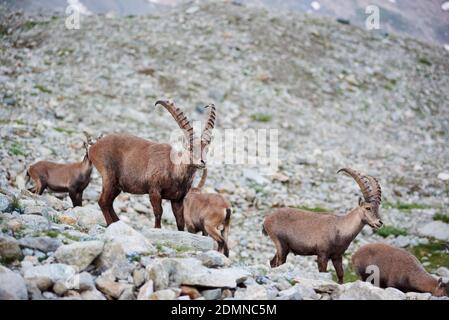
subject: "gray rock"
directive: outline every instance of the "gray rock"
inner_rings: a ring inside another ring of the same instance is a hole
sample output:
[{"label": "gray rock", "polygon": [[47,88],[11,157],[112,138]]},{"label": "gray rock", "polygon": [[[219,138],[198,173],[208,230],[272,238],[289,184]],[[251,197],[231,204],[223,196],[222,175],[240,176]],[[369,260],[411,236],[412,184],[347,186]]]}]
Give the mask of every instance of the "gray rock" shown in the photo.
[{"label": "gray rock", "polygon": [[447,278],[449,278],[449,269],[445,267],[439,267],[436,271],[435,273],[439,276]]},{"label": "gray rock", "polygon": [[104,244],[102,241],[93,240],[93,241],[76,242],[71,244],[60,246],[56,251],[54,255],[57,261],[70,265],[75,266],[79,272],[87,268],[98,255],[102,252]]},{"label": "gray rock", "polygon": [[54,264],[50,264],[31,267],[27,269],[24,274],[25,280],[29,281],[36,282],[41,290],[45,290],[49,283],[51,285],[59,281],[75,283],[77,281],[75,275],[76,273],[74,268],[70,266],[65,264],[56,263]]},{"label": "gray rock", "polygon": [[207,290],[201,291],[201,295],[207,300],[217,300],[221,298],[221,293],[222,295],[221,289],[211,289]]},{"label": "gray rock", "polygon": [[[165,287],[167,284],[167,277],[169,280],[169,286],[177,286],[182,285],[209,287],[219,288],[224,287],[234,288],[248,278],[250,274],[245,270],[240,268],[218,269],[212,269],[204,267],[200,261],[192,258],[167,258],[165,259],[161,259],[151,266],[148,266],[149,268],[150,279],[154,280],[156,290],[160,287]],[[156,268],[157,272],[152,269]],[[191,271],[195,269],[195,273]],[[158,277],[154,276],[155,273]]]},{"label": "gray rock", "polygon": [[170,247],[175,248],[183,248],[183,250],[188,249],[192,251],[208,251],[214,249],[214,242],[212,238],[190,233],[185,232],[173,231],[165,229],[143,229],[142,233],[153,245],[160,244]]},{"label": "gray rock", "polygon": [[125,289],[122,293],[119,298],[119,300],[136,300],[136,296],[135,295],[132,287],[127,287],[129,288],[125,288]]},{"label": "gray rock", "polygon": [[423,236],[436,238],[440,240],[449,240],[449,224],[445,223],[441,221],[432,221],[423,226],[418,229],[419,234]]},{"label": "gray rock", "polygon": [[26,237],[22,238],[19,240],[19,244],[21,247],[35,249],[46,253],[48,252],[52,252],[56,251],[57,248],[62,245],[62,242],[58,239],[51,238],[46,236],[41,236],[43,237]]},{"label": "gray rock", "polygon": [[89,229],[97,225],[106,226],[106,223],[103,215],[100,209],[96,206],[90,205],[85,205],[87,206],[71,208],[65,211],[65,214],[75,219],[77,224],[78,225],[83,228]]},{"label": "gray rock", "polygon": [[203,252],[196,256],[196,258],[200,260],[205,267],[212,268],[216,268],[220,267],[229,266],[231,263],[229,259],[225,256],[217,251],[213,250],[209,250],[211,251]]},{"label": "gray rock", "polygon": [[10,199],[6,196],[0,193],[0,212],[5,212],[9,209],[10,205]]},{"label": "gray rock", "polygon": [[148,239],[128,225],[121,221],[119,221],[112,224],[107,228],[103,238],[105,242],[103,251],[98,259],[98,266],[105,270],[113,267],[114,266],[129,270],[126,272],[130,272],[132,268],[128,260],[128,256],[139,255],[148,255],[156,252],[156,251]]},{"label": "gray rock", "polygon": [[111,297],[114,298],[118,299],[125,290],[130,288],[133,287],[129,284],[114,281],[114,279],[108,276],[101,275],[101,276],[96,279],[95,283],[98,290]]},{"label": "gray rock", "polygon": [[317,300],[319,297],[316,293],[311,287],[297,283],[292,287],[286,290],[279,292],[279,299],[284,300]]},{"label": "gray rock", "polygon": [[28,295],[27,288],[24,280],[21,275],[12,271],[5,267],[0,266],[0,300],[28,300]]},{"label": "gray rock", "polygon": [[150,300],[151,296],[154,291],[154,284],[152,280],[148,280],[140,289],[137,298],[137,300]]},{"label": "gray rock", "polygon": [[405,294],[398,290],[393,288],[382,289],[374,286],[372,284],[358,280],[358,281],[352,283],[348,283],[340,286],[333,295],[333,300],[403,300],[406,298]]},{"label": "gray rock", "polygon": [[300,278],[295,278],[295,280],[298,284],[311,288],[316,292],[321,293],[331,293],[335,291],[339,286],[338,284],[333,281],[327,280]]},{"label": "gray rock", "polygon": [[406,294],[406,299],[409,300],[428,300],[430,299],[432,295],[429,293],[423,293],[409,292],[407,293]]},{"label": "gray rock", "polygon": [[7,235],[0,233],[0,260],[2,260],[6,262],[11,262],[15,260],[23,259],[23,255],[18,242],[16,239]]},{"label": "gray rock", "polygon": [[146,270],[144,269],[135,269],[133,272],[133,282],[136,287],[140,287],[145,281]]},{"label": "gray rock", "polygon": [[152,293],[149,300],[172,300],[176,299],[179,295],[180,294],[180,290],[178,289],[166,289],[158,291]]},{"label": "gray rock", "polygon": [[268,298],[267,291],[265,287],[261,285],[254,284],[254,285],[247,286],[246,288],[238,288],[235,293],[234,296],[235,299],[244,300],[267,300]]},{"label": "gray rock", "polygon": [[81,294],[81,298],[84,300],[106,300],[106,297],[99,291],[95,288],[90,290],[84,291]]},{"label": "gray rock", "polygon": [[25,227],[35,232],[48,230],[51,226],[51,224],[45,217],[37,215],[29,214],[22,214],[17,218],[20,223]]}]

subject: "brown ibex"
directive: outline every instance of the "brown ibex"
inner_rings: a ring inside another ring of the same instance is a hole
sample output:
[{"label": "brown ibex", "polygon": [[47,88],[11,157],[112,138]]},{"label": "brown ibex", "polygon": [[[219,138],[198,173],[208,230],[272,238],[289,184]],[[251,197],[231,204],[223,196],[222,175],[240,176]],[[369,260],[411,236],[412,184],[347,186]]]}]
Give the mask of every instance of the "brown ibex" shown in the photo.
[{"label": "brown ibex", "polygon": [[319,214],[303,210],[288,208],[279,209],[266,217],[263,226],[263,232],[269,236],[274,243],[277,251],[270,263],[273,268],[285,263],[288,253],[292,252],[297,255],[317,255],[318,268],[320,272],[326,272],[329,259],[333,262],[339,282],[343,283],[344,272],[342,261],[342,256],[350,244],[363,228],[367,224],[374,229],[380,228],[382,224],[379,213],[379,207],[381,200],[381,189],[377,179],[347,168],[337,171],[349,174],[358,184],[362,192],[364,199],[359,198],[359,205],[344,216],[335,215],[331,213]]},{"label": "brown ibex", "polygon": [[[231,210],[231,206],[228,200],[223,195],[212,193],[202,193],[201,189],[204,185],[207,175],[207,168],[204,168],[202,177],[197,187],[190,189],[184,200],[184,217],[187,229],[190,233],[195,233],[202,231],[203,235],[209,235],[218,243],[218,251],[222,253],[226,256],[229,256],[228,241],[228,237],[230,225]],[[220,235],[220,228],[222,225],[223,228]]]},{"label": "brown ibex", "polygon": [[[98,202],[108,225],[119,220],[113,208],[114,199],[123,191],[133,194],[149,194],[150,201],[155,215],[155,228],[161,228],[162,206],[162,199],[170,200],[173,212],[175,216],[178,230],[184,230],[183,205],[184,198],[191,186],[197,168],[204,168],[206,163],[206,153],[212,137],[211,133],[215,125],[215,105],[209,105],[209,112],[206,124],[201,136],[201,142],[194,138],[193,129],[190,122],[181,110],[170,101],[157,101],[154,105],[162,105],[173,117],[183,132],[187,140],[185,148],[180,156],[170,144],[158,143],[127,134],[115,134],[107,135],[90,148],[90,159],[102,177],[102,191]],[[179,157],[175,159],[175,154]]]},{"label": "brown ibex", "polygon": [[379,286],[383,288],[392,287],[396,288],[404,292],[428,292],[435,296],[449,296],[449,283],[444,283],[442,278],[437,279],[427,272],[417,258],[407,251],[403,249],[380,243],[366,245],[360,248],[352,257],[352,264],[355,271],[361,278],[364,282],[374,272],[368,267],[373,266],[378,267],[379,275]]},{"label": "brown ibex", "polygon": [[87,142],[82,142],[86,152],[82,161],[77,163],[63,164],[47,161],[40,161],[30,166],[27,170],[27,183],[31,178],[36,185],[28,190],[32,192],[41,195],[46,188],[54,192],[68,192],[74,207],[82,205],[82,200],[83,192],[88,185],[90,181],[92,169],[92,163],[89,158],[89,147],[92,143],[90,136],[86,133]]}]

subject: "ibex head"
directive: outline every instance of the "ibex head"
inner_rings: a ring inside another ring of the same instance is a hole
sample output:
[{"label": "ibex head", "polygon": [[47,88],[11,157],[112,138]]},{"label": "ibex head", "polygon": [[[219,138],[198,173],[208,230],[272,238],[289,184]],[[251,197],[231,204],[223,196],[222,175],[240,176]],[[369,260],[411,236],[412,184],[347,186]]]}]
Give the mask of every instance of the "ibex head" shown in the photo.
[{"label": "ibex head", "polygon": [[362,221],[367,224],[374,229],[379,229],[383,224],[379,213],[379,209],[381,201],[381,188],[376,178],[367,175],[363,175],[359,172],[349,168],[344,168],[340,170],[336,173],[343,172],[349,175],[356,181],[359,186],[361,190],[363,195],[363,200],[360,196],[359,201],[359,208],[362,215]]},{"label": "ibex head", "polygon": [[449,281],[445,283],[443,280],[443,278],[439,278],[437,284],[437,285],[432,294],[435,296],[440,297],[445,296],[449,297]]},{"label": "ibex head", "polygon": [[215,125],[216,113],[215,114],[216,107],[212,104],[208,105],[209,111],[203,131],[200,139],[194,136],[193,128],[190,122],[181,110],[175,106],[173,102],[164,100],[159,100],[154,104],[156,105],[160,104],[170,113],[178,124],[178,125],[184,133],[186,140],[183,154],[181,155],[182,159],[182,163],[186,163],[197,168],[204,168],[206,165],[206,157],[209,145],[212,139],[212,131]]}]

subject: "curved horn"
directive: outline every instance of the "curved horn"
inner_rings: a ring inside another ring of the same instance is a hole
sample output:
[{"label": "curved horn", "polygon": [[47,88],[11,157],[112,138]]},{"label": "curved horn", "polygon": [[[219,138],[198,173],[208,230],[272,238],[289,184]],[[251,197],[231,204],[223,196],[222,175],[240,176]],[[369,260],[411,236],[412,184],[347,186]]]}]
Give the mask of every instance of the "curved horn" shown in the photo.
[{"label": "curved horn", "polygon": [[360,188],[362,192],[365,202],[374,202],[380,205],[381,197],[381,189],[377,179],[370,176],[363,175],[359,172],[355,170],[348,168],[343,168],[339,170],[338,169],[337,173],[343,172],[349,175],[356,181]]},{"label": "curved horn", "polygon": [[206,181],[208,172],[207,173],[207,169],[206,166],[203,170],[202,176],[196,188],[200,189],[203,188],[204,185]]},{"label": "curved horn", "polygon": [[159,101],[156,101],[155,106],[159,104],[163,106],[173,117],[177,123],[178,125],[184,133],[187,139],[188,143],[188,149],[191,150],[193,149],[193,127],[192,127],[190,122],[184,114],[179,108],[175,107],[174,103],[170,101],[161,100],[157,100]]},{"label": "curved horn", "polygon": [[87,131],[83,131],[84,136],[85,134],[86,140],[88,145],[92,145],[93,143],[92,137],[91,136]]},{"label": "curved horn", "polygon": [[212,131],[215,125],[216,115],[216,108],[214,104],[210,104],[205,107],[205,108],[209,108],[209,112],[206,124],[203,130],[201,137],[201,141],[203,145],[207,145],[211,142],[212,138]]}]

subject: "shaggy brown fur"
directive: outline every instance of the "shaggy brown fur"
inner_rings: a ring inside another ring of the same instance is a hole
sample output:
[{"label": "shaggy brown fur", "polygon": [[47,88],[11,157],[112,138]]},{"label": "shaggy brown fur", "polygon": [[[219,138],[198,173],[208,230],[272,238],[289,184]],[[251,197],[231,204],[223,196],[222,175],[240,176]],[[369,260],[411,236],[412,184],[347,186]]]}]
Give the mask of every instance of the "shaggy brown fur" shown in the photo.
[{"label": "shaggy brown fur", "polygon": [[[191,188],[184,200],[184,217],[188,232],[195,233],[202,231],[203,235],[209,235],[218,243],[218,251],[223,253],[225,256],[229,256],[228,241],[228,236],[230,227],[231,207],[230,203],[223,195],[211,193],[202,193],[201,190],[205,182],[207,174],[207,169],[204,168],[202,177],[200,182],[196,188]],[[222,225],[223,227],[221,234],[219,229]]]},{"label": "shaggy brown fur", "polygon": [[285,263],[289,251],[299,255],[317,255],[319,272],[326,272],[329,258],[333,262],[339,282],[343,283],[344,272],[342,264],[342,256],[352,241],[367,223],[373,228],[379,228],[382,224],[378,211],[381,195],[380,187],[374,178],[362,175],[352,169],[343,169],[339,171],[345,172],[353,177],[359,185],[364,196],[364,201],[359,200],[359,206],[344,216],[339,216],[329,213],[316,213],[290,208],[279,209],[266,217],[263,226],[263,232],[271,238],[276,248],[276,253],[270,263],[273,268]]},{"label": "shaggy brown fur", "polygon": [[30,166],[27,171],[27,183],[31,178],[36,185],[28,190],[41,195],[46,188],[54,192],[68,192],[74,207],[82,205],[82,198],[83,192],[88,185],[89,184],[92,170],[92,164],[89,158],[89,144],[92,142],[88,136],[88,142],[83,144],[86,151],[84,158],[81,162],[68,164],[63,164],[46,161],[40,161]]},{"label": "shaggy brown fur", "polygon": [[369,277],[371,273],[367,273],[367,266],[377,266],[379,269],[379,284],[381,288],[393,287],[405,292],[413,291],[414,292],[428,292],[435,296],[449,296],[449,283],[444,284],[441,278],[438,280],[428,273],[421,264],[416,257],[409,253],[408,251],[385,244],[377,243],[366,245],[362,247],[353,255],[352,260],[353,268],[364,282]]},{"label": "shaggy brown fur", "polygon": [[169,144],[157,143],[127,134],[112,134],[104,137],[90,148],[90,159],[102,178],[102,192],[99,200],[99,204],[108,225],[119,220],[113,208],[113,201],[122,191],[134,194],[149,194],[155,217],[155,228],[161,228],[162,206],[162,199],[170,200],[173,212],[175,216],[178,230],[184,230],[183,205],[183,200],[191,186],[196,170],[205,166],[205,156],[210,140],[210,135],[215,123],[215,107],[211,104],[206,126],[202,135],[200,152],[195,153],[193,130],[185,115],[169,101],[157,101],[156,104],[160,104],[168,110],[185,134],[187,142],[186,151],[181,155],[188,160],[180,163],[173,162],[171,157],[173,149]]}]

